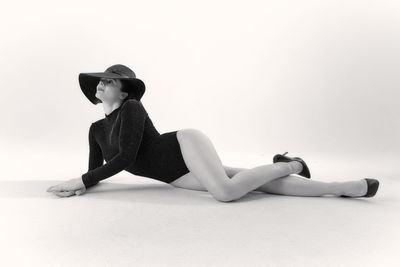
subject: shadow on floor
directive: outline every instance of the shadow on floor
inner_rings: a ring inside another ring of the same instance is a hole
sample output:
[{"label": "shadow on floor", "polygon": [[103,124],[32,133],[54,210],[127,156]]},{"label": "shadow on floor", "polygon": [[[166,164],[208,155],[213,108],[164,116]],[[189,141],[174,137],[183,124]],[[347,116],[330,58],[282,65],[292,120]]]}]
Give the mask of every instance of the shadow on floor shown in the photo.
[{"label": "shadow on floor", "polygon": [[95,186],[88,189],[84,194],[79,196],[61,197],[46,191],[49,187],[60,183],[60,181],[42,180],[18,180],[14,181],[0,181],[0,198],[41,198],[45,199],[49,198],[62,199],[81,197],[93,199],[99,199],[117,201],[122,201],[148,203],[156,203],[170,205],[170,204],[181,205],[204,205],[227,204],[229,205],[243,203],[251,201],[261,200],[265,198],[278,197],[283,197],[276,195],[268,194],[261,192],[252,192],[240,199],[229,203],[220,202],[214,199],[209,192],[202,191],[190,190],[179,188],[166,184],[130,184],[110,182],[101,182]]}]

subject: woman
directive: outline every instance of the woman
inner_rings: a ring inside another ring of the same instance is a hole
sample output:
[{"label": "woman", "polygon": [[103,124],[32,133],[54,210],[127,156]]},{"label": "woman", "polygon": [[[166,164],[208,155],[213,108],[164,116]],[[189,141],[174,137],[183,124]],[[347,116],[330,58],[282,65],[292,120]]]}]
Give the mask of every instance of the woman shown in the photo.
[{"label": "woman", "polygon": [[[273,158],[273,163],[252,168],[236,168],[223,165],[210,139],[201,131],[194,129],[184,129],[160,134],[156,129],[140,100],[145,91],[145,85],[135,74],[132,70],[120,63],[107,68],[105,72],[85,73],[80,73],[79,78],[80,87],[85,96],[94,104],[102,103],[105,113],[105,117],[92,123],[89,129],[89,158],[88,171],[81,176],[51,187],[47,191],[52,192],[61,197],[83,194],[88,188],[109,177],[123,170],[142,176],[158,180],[180,188],[207,191],[218,201],[228,202],[239,199],[253,190],[275,194],[299,196],[322,196],[328,194],[343,197],[371,197],[375,195],[379,186],[379,180],[367,178],[352,181],[340,182],[327,182],[310,180],[310,173],[305,161],[298,157],[289,157],[284,154],[276,154]],[[107,164],[102,164],[105,159]]]}]

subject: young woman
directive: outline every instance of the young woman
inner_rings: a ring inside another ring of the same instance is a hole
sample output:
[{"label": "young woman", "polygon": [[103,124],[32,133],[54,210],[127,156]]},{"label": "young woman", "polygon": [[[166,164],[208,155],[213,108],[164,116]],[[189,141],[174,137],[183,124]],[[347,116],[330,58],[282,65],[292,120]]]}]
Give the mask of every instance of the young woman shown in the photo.
[{"label": "young woman", "polygon": [[140,100],[145,91],[145,85],[135,74],[132,70],[120,63],[107,68],[105,72],[79,73],[79,81],[82,92],[94,104],[102,103],[105,113],[103,118],[92,123],[89,129],[88,139],[89,143],[89,154],[88,171],[81,176],[51,187],[47,191],[62,197],[83,194],[90,187],[105,179],[125,170],[133,174],[158,180],[180,188],[208,191],[216,200],[226,202],[237,200],[253,190],[275,194],[298,196],[313,196],[334,195],[340,197],[371,197],[375,195],[379,186],[379,180],[368,178],[342,182],[326,182],[307,179],[311,176],[308,167],[302,158],[296,157],[289,157],[284,154],[276,154],[273,158],[273,163],[252,168],[236,168],[223,165],[210,139],[201,130],[189,128],[160,134],[156,129]]}]

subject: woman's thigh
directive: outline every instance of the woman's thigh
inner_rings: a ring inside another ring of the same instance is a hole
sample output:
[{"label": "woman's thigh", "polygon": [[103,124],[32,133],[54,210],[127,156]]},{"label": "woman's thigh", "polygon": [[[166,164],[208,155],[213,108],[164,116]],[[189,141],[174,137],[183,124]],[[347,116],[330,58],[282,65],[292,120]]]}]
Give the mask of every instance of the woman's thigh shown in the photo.
[{"label": "woman's thigh", "polygon": [[[176,180],[170,183],[172,185],[176,187],[187,189],[203,191],[207,191],[207,190],[198,180],[195,175],[191,172],[189,172]],[[247,170],[247,168],[237,167],[232,167],[223,165],[223,167],[228,177],[231,178],[236,174],[241,171],[243,170]]]},{"label": "woman's thigh", "polygon": [[173,185],[179,185],[185,188],[190,188],[198,190],[205,190],[211,193],[217,199],[221,198],[222,199],[229,196],[231,188],[230,180],[214,147],[210,139],[202,132],[196,129],[189,128],[187,129],[178,130],[177,136],[185,163],[191,174],[189,174],[183,178],[176,181]]},{"label": "woman's thigh", "polygon": [[176,180],[170,183],[172,185],[176,187],[193,190],[203,191],[207,191],[207,190],[198,180],[194,175],[192,172],[188,172],[188,173],[182,176]]}]

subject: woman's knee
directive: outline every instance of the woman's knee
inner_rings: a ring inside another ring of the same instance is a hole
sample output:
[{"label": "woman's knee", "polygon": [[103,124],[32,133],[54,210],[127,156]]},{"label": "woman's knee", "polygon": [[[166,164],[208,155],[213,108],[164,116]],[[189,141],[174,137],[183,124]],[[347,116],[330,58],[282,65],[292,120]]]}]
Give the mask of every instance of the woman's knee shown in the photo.
[{"label": "woman's knee", "polygon": [[228,178],[227,177],[226,181],[222,181],[225,179],[214,179],[211,181],[205,182],[207,190],[213,197],[215,199],[219,201],[224,202],[231,201],[234,197],[234,192],[232,188],[232,186]]},{"label": "woman's knee", "polygon": [[221,202],[230,202],[239,198],[238,192],[239,191],[234,188],[232,183],[230,182],[232,181],[228,181],[224,186],[221,186],[215,190],[214,191],[212,194],[215,199]]},{"label": "woman's knee", "polygon": [[233,194],[229,193],[227,193],[223,192],[225,193],[215,194],[213,196],[217,201],[224,202],[230,202],[236,199],[237,198],[233,197]]}]

